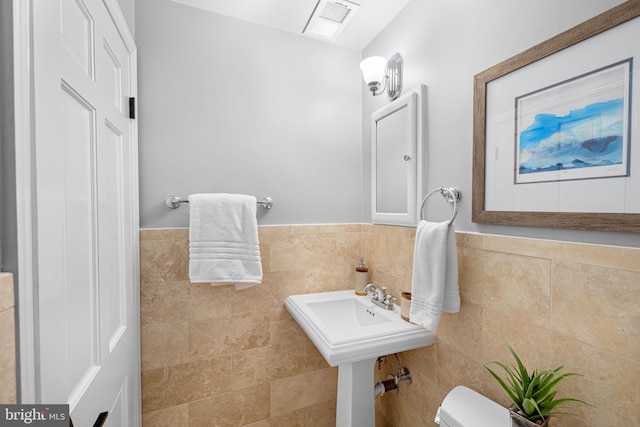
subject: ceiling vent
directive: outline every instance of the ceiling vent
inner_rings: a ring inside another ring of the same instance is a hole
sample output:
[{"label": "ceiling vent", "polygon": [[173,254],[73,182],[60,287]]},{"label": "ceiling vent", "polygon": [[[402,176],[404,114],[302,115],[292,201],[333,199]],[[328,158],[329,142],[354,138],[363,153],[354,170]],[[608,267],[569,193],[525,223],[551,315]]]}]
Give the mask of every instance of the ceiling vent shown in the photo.
[{"label": "ceiling vent", "polygon": [[305,35],[325,40],[335,41],[360,7],[358,4],[344,0],[319,0],[303,31]]}]

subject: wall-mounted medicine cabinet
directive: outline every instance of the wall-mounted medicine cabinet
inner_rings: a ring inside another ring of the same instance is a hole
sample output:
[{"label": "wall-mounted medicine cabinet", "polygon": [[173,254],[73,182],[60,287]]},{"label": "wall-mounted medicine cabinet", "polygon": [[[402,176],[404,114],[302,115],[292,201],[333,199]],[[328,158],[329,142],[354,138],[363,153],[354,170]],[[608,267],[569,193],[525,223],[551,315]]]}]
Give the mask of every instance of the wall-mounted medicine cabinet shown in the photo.
[{"label": "wall-mounted medicine cabinet", "polygon": [[372,114],[371,124],[372,190],[372,222],[378,224],[416,226],[419,218],[418,208],[426,187],[425,155],[426,115],[426,85],[420,85]]}]

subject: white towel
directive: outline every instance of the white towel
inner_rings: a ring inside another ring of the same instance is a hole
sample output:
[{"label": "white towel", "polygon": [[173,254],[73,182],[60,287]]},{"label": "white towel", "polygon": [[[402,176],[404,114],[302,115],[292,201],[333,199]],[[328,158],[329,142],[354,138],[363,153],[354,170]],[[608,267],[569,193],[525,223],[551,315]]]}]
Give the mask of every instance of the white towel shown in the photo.
[{"label": "white towel", "polygon": [[457,253],[455,231],[452,225],[448,222],[436,223],[423,221],[419,223],[416,233],[414,252],[412,278],[412,294],[410,314],[410,321],[433,331],[437,328],[442,312],[457,313],[460,308],[460,303],[458,279]]},{"label": "white towel", "polygon": [[256,214],[256,199],[252,196],[227,194],[195,194],[188,197],[190,208],[189,250],[190,254],[189,273],[191,282],[209,282],[213,285],[235,284],[236,289],[246,288],[262,282],[263,275],[260,255]]}]

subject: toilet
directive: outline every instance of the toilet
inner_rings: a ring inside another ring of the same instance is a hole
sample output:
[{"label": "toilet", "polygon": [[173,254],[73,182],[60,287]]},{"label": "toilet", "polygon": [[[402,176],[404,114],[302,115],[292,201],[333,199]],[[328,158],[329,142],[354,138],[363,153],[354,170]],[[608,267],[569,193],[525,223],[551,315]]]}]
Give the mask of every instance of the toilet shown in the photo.
[{"label": "toilet", "polygon": [[510,415],[508,409],[502,406],[482,395],[464,386],[457,386],[448,393],[437,412],[436,417],[434,421],[442,427],[511,427]]}]

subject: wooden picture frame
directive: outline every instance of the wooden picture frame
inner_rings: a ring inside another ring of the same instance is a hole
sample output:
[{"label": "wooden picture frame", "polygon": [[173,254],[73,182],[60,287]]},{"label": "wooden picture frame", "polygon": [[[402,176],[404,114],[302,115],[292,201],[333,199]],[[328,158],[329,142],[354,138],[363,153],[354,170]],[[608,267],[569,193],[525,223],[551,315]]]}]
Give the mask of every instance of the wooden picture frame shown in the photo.
[{"label": "wooden picture frame", "polygon": [[[572,59],[573,55],[589,43],[597,43],[603,37],[619,37],[619,32],[609,31],[631,21],[625,28],[636,25],[634,19],[640,17],[640,0],[630,0],[486,70],[474,76],[473,174],[472,221],[478,223],[556,228],[640,233],[640,209],[632,208],[631,212],[612,207],[613,211],[589,210],[582,211],[579,203],[576,208],[563,200],[563,208],[557,212],[553,206],[541,210],[533,209],[526,203],[522,203],[523,196],[508,198],[507,202],[492,203],[499,196],[492,185],[487,195],[487,182],[491,185],[493,181],[500,181],[499,185],[512,188],[515,193],[525,187],[527,192],[537,192],[541,199],[547,197],[549,186],[576,185],[574,181],[553,182],[520,185],[517,189],[514,182],[505,182],[514,179],[514,168],[510,174],[492,171],[487,165],[487,146],[494,147],[486,134],[489,127],[492,139],[495,133],[490,129],[499,126],[487,121],[496,120],[493,113],[488,114],[488,102],[491,106],[492,93],[500,93],[499,84],[514,86],[514,75],[528,75],[527,84],[531,87],[530,79],[540,67],[548,67],[550,61],[565,61],[580,62],[580,58]],[[640,163],[631,161],[632,180],[625,184],[625,188],[616,191],[635,201],[640,199],[640,188],[636,176],[640,175]],[[631,153],[640,153],[640,130],[636,125],[628,141]],[[599,191],[589,198],[607,206],[608,191]],[[548,70],[539,87],[545,87],[548,81],[560,82],[566,79],[560,75],[555,81]],[[640,112],[639,96],[635,96],[630,107],[636,117]],[[638,45],[640,30],[637,38],[625,39],[617,44],[626,46]],[[602,180],[606,186],[620,186],[617,180],[592,179],[590,185]],[[632,56],[635,60],[636,68],[640,66],[640,54],[635,55],[639,50],[635,47]],[[515,121],[514,112],[500,110],[503,116],[510,116]],[[514,127],[509,128],[508,118],[505,129],[512,130],[511,139],[516,132]],[[634,125],[630,112],[628,126]],[[634,81],[636,87],[640,86],[640,81]],[[511,102],[511,106],[515,111],[515,102]],[[568,190],[560,188],[559,194]],[[525,88],[519,95],[527,93]],[[499,109],[491,107],[492,112]],[[491,180],[486,176],[491,173]]]}]

